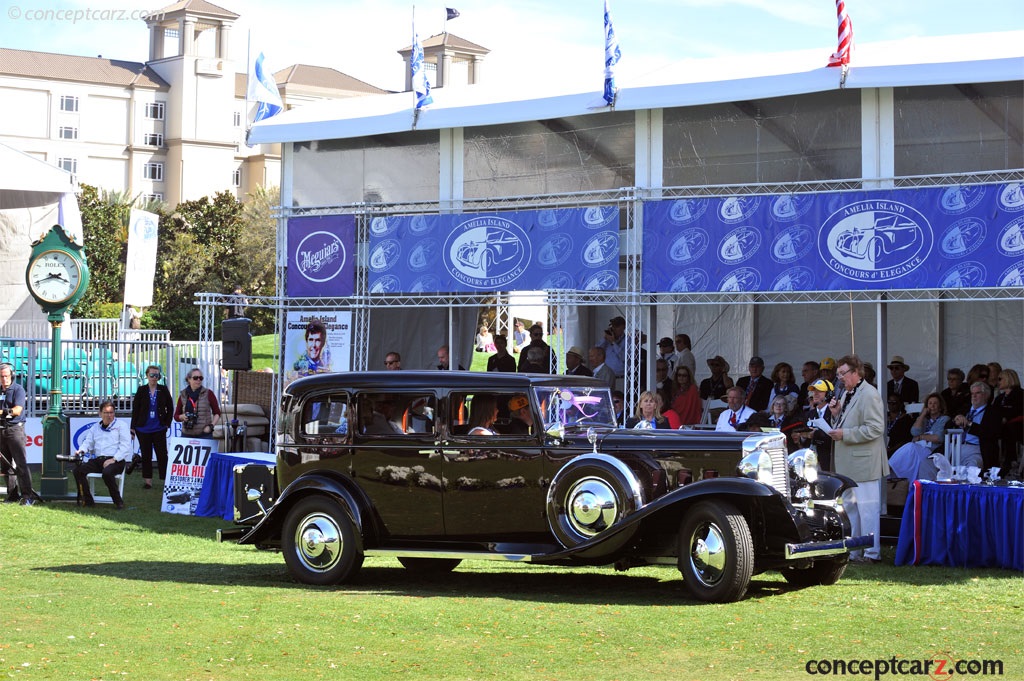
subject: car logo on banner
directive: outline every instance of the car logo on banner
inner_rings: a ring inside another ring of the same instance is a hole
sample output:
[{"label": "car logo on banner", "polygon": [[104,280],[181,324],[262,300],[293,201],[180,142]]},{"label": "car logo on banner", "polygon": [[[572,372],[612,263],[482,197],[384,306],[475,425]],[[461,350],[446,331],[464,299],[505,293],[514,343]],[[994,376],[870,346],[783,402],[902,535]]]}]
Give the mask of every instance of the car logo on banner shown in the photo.
[{"label": "car logo on banner", "polygon": [[342,241],[338,236],[326,231],[316,231],[305,236],[296,247],[295,262],[300,275],[310,281],[320,283],[330,281],[340,273],[345,264],[347,255],[345,247]]},{"label": "car logo on banner", "polygon": [[444,250],[445,265],[452,277],[471,288],[490,290],[506,288],[525,272],[530,261],[530,245],[527,235],[515,222],[500,216],[491,215],[473,218],[457,226],[447,239]]},{"label": "car logo on banner", "polygon": [[1008,211],[1017,211],[1024,210],[1024,186],[1020,183],[1010,183],[1004,187],[1000,193],[999,200],[1002,207]]},{"label": "car logo on banner", "polygon": [[813,247],[814,239],[812,230],[807,225],[795,225],[779,233],[774,239],[771,248],[771,256],[773,260],[781,264],[787,264],[804,258]]},{"label": "car logo on banner", "polygon": [[575,289],[575,280],[569,273],[562,271],[556,271],[545,278],[541,284],[541,288],[554,290],[571,289]]},{"label": "car logo on banner", "polygon": [[618,233],[609,231],[599,233],[590,238],[583,247],[583,261],[586,266],[594,268],[601,267],[618,258],[619,252],[619,238]]},{"label": "car logo on banner", "polygon": [[948,214],[957,214],[965,212],[972,209],[984,198],[985,188],[978,186],[959,186],[948,188],[944,191],[940,200],[940,207],[942,211]]},{"label": "car logo on banner", "polygon": [[437,216],[429,216],[417,215],[412,218],[409,224],[409,233],[416,236],[422,236],[432,231],[436,225]]},{"label": "car logo on banner", "polygon": [[392,268],[399,260],[401,253],[401,246],[397,239],[387,239],[377,244],[371,251],[369,258],[369,268],[375,272],[384,272]]},{"label": "car logo on banner", "polygon": [[787,222],[791,222],[796,220],[803,216],[812,207],[812,197],[808,195],[798,195],[788,194],[776,197],[772,202],[771,207],[771,213],[776,220]]},{"label": "car logo on banner", "polygon": [[968,217],[957,221],[948,227],[943,234],[940,241],[940,249],[943,256],[947,258],[961,258],[968,255],[978,249],[984,241],[986,234],[986,225],[982,220],[972,217]]},{"label": "car logo on banner", "polygon": [[761,245],[761,234],[753,228],[748,226],[743,226],[735,229],[728,233],[722,241],[719,250],[719,257],[722,262],[729,265],[735,265],[747,260],[755,255]]},{"label": "car logo on banner", "polygon": [[376,217],[371,220],[370,229],[370,236],[378,238],[386,236],[394,232],[397,227],[398,220],[389,220],[385,217]]},{"label": "car logo on banner", "polygon": [[427,274],[415,279],[410,287],[410,291],[415,294],[439,292],[441,288],[440,278],[433,274]]},{"label": "car logo on banner", "polygon": [[370,288],[370,293],[377,294],[388,294],[398,292],[400,285],[400,281],[395,275],[387,275],[377,279],[375,283]]},{"label": "car logo on banner", "polygon": [[549,231],[557,228],[565,224],[576,212],[575,210],[557,209],[544,209],[537,212],[537,224],[539,228],[545,231]]},{"label": "car logo on banner", "polygon": [[608,225],[614,218],[618,216],[618,208],[615,206],[593,206],[587,208],[584,213],[583,219],[585,226],[589,229],[596,229]]},{"label": "car logo on banner", "polygon": [[1015,257],[1024,253],[1024,216],[1022,216],[1010,222],[1001,230],[998,242],[998,250],[1002,255],[1010,257]]},{"label": "car logo on banner", "polygon": [[759,197],[746,196],[741,197],[731,197],[723,201],[719,209],[720,219],[727,224],[733,224],[747,220],[751,216],[755,213],[760,203]]},{"label": "car logo on banner", "polygon": [[1003,287],[1017,287],[1024,286],[1024,261],[1021,261],[1004,271],[1000,277],[998,286]]},{"label": "car logo on banner", "polygon": [[675,265],[684,265],[699,259],[705,252],[711,239],[705,230],[698,228],[690,228],[679,233],[669,246],[668,257]]},{"label": "car logo on banner", "polygon": [[825,221],[819,235],[819,251],[827,266],[836,273],[846,278],[859,281],[886,281],[902,277],[912,272],[925,261],[932,249],[934,238],[931,227],[924,215],[907,204],[885,199],[854,201],[834,213]]},{"label": "car logo on banner", "polygon": [[560,266],[568,259],[572,252],[573,246],[573,240],[568,234],[562,233],[557,233],[547,238],[538,249],[536,261],[543,268],[548,269]]},{"label": "car logo on banner", "polygon": [[675,293],[706,291],[709,283],[709,278],[706,272],[697,268],[691,268],[683,271],[672,280],[669,290]]},{"label": "car logo on banner", "polygon": [[717,290],[724,292],[744,292],[755,291],[759,289],[761,281],[760,273],[755,269],[748,267],[743,267],[732,272],[722,279]]},{"label": "car logo on banner", "polygon": [[408,259],[408,263],[410,270],[419,272],[433,267],[440,258],[441,243],[432,237],[418,242],[411,252]]},{"label": "car logo on banner", "polygon": [[806,267],[800,266],[795,266],[785,271],[774,280],[771,286],[771,291],[809,291],[815,289],[815,280],[813,271]]},{"label": "car logo on banner", "polygon": [[583,289],[589,291],[612,291],[618,289],[618,273],[608,270],[603,270],[592,275],[583,283]]},{"label": "car logo on banner", "polygon": [[969,261],[960,263],[942,275],[940,287],[945,288],[963,288],[980,287],[984,286],[986,275],[986,270],[983,264],[975,261]]},{"label": "car logo on banner", "polygon": [[682,225],[690,223],[700,218],[706,212],[708,205],[708,199],[680,199],[672,202],[669,212],[668,218],[673,224]]}]

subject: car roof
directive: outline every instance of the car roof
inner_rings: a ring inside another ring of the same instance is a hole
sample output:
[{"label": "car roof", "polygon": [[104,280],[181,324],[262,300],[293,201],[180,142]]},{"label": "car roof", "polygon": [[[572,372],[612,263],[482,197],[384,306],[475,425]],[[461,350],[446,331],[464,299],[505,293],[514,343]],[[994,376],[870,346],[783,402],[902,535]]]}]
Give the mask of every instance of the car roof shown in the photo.
[{"label": "car roof", "polygon": [[542,374],[429,370],[394,371],[339,372],[318,374],[297,379],[285,388],[285,394],[298,397],[310,392],[319,392],[332,389],[359,390],[372,390],[376,389],[397,390],[446,388],[452,390],[514,390],[525,391],[531,387],[576,385],[589,388],[608,388],[607,383],[590,377]]}]

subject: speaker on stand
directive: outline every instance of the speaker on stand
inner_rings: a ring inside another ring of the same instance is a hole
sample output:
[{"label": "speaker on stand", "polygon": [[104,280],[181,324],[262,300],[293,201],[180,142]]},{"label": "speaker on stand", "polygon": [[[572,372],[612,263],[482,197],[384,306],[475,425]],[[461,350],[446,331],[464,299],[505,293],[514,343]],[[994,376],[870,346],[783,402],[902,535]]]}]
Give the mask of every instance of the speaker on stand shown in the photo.
[{"label": "speaker on stand", "polygon": [[235,452],[243,451],[245,447],[246,423],[239,426],[238,415],[238,402],[237,397],[238,389],[237,370],[252,370],[252,337],[250,332],[251,320],[244,317],[236,317],[222,321],[222,367],[226,370],[231,370],[235,372],[233,379],[233,403],[234,413],[230,423],[231,429],[231,438],[230,451]]}]

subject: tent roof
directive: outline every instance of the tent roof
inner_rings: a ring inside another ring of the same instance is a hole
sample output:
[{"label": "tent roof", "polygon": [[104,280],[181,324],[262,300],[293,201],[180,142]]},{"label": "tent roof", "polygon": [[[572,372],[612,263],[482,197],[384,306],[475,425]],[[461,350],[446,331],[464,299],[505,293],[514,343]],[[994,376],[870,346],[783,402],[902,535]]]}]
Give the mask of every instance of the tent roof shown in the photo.
[{"label": "tent roof", "polygon": [[78,191],[73,174],[0,143],[0,209],[23,208],[57,203],[62,195]]},{"label": "tent roof", "polygon": [[[619,79],[620,88],[615,109],[624,111],[699,105],[828,91],[839,88],[840,69],[825,67],[829,54],[816,50],[709,60],[683,60],[632,84]],[[857,45],[846,82],[847,89],[1015,81],[1024,75],[1024,31],[911,39],[894,42]],[[434,104],[420,113],[415,129],[426,130],[498,124],[593,114],[606,110],[599,89],[567,94],[563,86],[555,84],[556,92],[544,93],[541,86],[532,83],[515,91],[502,84],[433,89]],[[412,130],[414,96],[409,92],[313,103],[278,115],[253,125],[249,143],[295,142],[360,137]],[[600,67],[595,67],[595,88],[603,85]]]}]

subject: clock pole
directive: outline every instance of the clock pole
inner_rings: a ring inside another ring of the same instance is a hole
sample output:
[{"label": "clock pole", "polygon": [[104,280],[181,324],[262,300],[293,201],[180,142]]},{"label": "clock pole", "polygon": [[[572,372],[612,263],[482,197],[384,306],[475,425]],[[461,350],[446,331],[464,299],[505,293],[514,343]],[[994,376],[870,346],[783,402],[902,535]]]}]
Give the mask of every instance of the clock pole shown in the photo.
[{"label": "clock pole", "polygon": [[60,454],[66,454],[68,439],[67,420],[62,407],[62,346],[61,333],[64,316],[54,312],[47,315],[51,326],[52,362],[48,409],[43,421],[43,463],[40,493],[45,498],[68,496],[68,478],[56,456]]}]

